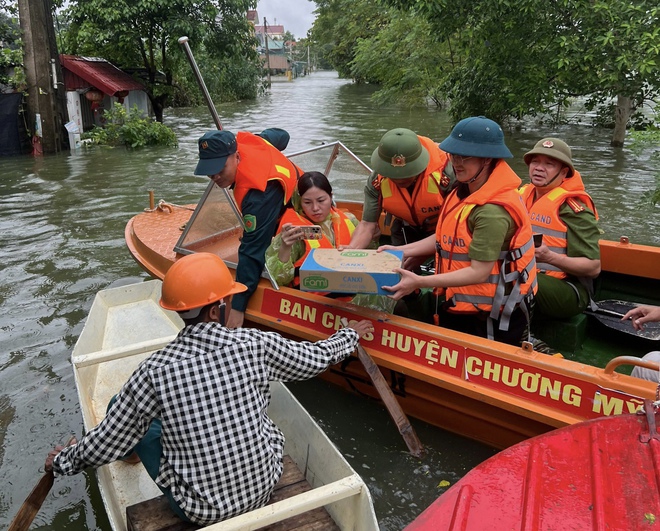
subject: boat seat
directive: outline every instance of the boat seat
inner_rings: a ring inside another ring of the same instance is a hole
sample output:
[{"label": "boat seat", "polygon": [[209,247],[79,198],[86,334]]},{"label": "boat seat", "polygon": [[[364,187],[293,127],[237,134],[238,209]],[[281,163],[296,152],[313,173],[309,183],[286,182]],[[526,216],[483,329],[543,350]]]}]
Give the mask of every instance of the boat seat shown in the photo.
[{"label": "boat seat", "polygon": [[588,316],[582,313],[567,319],[532,320],[532,324],[531,328],[534,336],[541,339],[556,350],[563,351],[575,352],[579,350],[587,336],[587,328]]},{"label": "boat seat", "polygon": [[[183,521],[172,512],[165,495],[126,507],[127,531],[190,531],[200,529],[200,526]],[[321,507],[262,528],[269,531],[283,531],[311,529],[315,531],[334,531],[339,529],[326,510]],[[267,505],[283,500],[312,489],[311,485],[307,481],[293,460],[288,455],[284,457],[284,468],[282,476],[275,488],[272,496]]]}]

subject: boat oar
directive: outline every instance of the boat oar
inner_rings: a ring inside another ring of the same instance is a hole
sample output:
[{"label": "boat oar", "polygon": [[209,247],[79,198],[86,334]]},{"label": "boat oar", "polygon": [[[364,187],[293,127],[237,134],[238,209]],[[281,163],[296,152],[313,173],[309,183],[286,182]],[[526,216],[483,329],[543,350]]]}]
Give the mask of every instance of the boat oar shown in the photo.
[{"label": "boat oar", "polygon": [[630,310],[637,306],[637,304],[629,301],[617,300],[604,300],[602,301],[596,301],[598,308],[594,310],[585,309],[585,313],[594,317],[604,325],[614,330],[638,337],[654,341],[660,340],[660,323],[646,323],[643,330],[635,330],[629,321],[622,321],[623,316]]},{"label": "boat oar", "polygon": [[407,446],[411,454],[416,457],[421,457],[424,451],[424,449],[415,431],[382,374],[378,366],[362,346],[358,344],[357,349],[358,358],[364,367],[385,405],[388,412],[395,423]]},{"label": "boat oar", "polygon": [[[50,491],[54,483],[54,475],[52,470],[44,473],[44,474],[23,503],[9,526],[8,531],[27,531],[37,514]],[[75,439],[73,436],[65,446],[69,446]]]},{"label": "boat oar", "polygon": [[51,489],[54,482],[54,473],[51,471],[45,473],[23,503],[16,515],[9,526],[8,531],[27,531]]}]

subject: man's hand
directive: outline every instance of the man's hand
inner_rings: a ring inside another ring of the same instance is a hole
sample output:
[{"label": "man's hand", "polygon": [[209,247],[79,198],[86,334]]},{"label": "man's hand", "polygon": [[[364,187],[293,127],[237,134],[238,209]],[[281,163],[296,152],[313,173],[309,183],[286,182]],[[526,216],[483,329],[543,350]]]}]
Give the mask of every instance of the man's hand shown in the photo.
[{"label": "man's hand", "polygon": [[65,447],[70,446],[77,444],[77,439],[73,436],[66,445],[57,445],[54,449],[49,452],[45,462],[45,471],[48,472],[52,471],[53,467],[53,462],[55,458]]},{"label": "man's hand", "polygon": [[367,320],[361,320],[361,321],[351,324],[345,327],[354,329],[358,334],[360,338],[363,338],[366,334],[374,332],[374,327],[371,321]]}]

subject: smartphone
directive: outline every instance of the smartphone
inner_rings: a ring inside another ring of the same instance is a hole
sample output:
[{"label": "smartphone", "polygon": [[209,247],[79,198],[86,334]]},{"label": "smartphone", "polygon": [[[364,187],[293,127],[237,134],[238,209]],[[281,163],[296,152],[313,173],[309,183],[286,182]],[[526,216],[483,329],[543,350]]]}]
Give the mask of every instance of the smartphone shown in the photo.
[{"label": "smartphone", "polygon": [[292,226],[291,229],[300,229],[304,235],[304,239],[309,240],[318,240],[322,238],[322,230],[320,226],[314,225],[307,225],[303,226]]}]

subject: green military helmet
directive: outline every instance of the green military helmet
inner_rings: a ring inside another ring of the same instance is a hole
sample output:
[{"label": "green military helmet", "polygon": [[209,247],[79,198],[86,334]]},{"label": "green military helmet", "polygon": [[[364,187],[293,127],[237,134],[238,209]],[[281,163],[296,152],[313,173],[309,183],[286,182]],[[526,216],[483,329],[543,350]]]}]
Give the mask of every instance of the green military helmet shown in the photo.
[{"label": "green military helmet", "polygon": [[465,118],[457,123],[452,130],[449,137],[442,141],[438,147],[447,153],[467,157],[496,158],[513,158],[512,154],[504,142],[504,134],[499,124],[483,116]]},{"label": "green military helmet", "polygon": [[575,171],[572,161],[572,152],[570,147],[563,141],[556,138],[544,138],[536,143],[533,149],[524,154],[524,162],[529,166],[530,162],[534,155],[544,155],[555,159],[566,165],[569,169],[566,177],[571,177]]},{"label": "green military helmet", "polygon": [[430,160],[430,156],[427,150],[421,143],[416,133],[406,128],[396,128],[385,133],[373,153],[371,159],[372,170],[381,176],[392,179],[406,179],[420,174],[425,170]]}]

